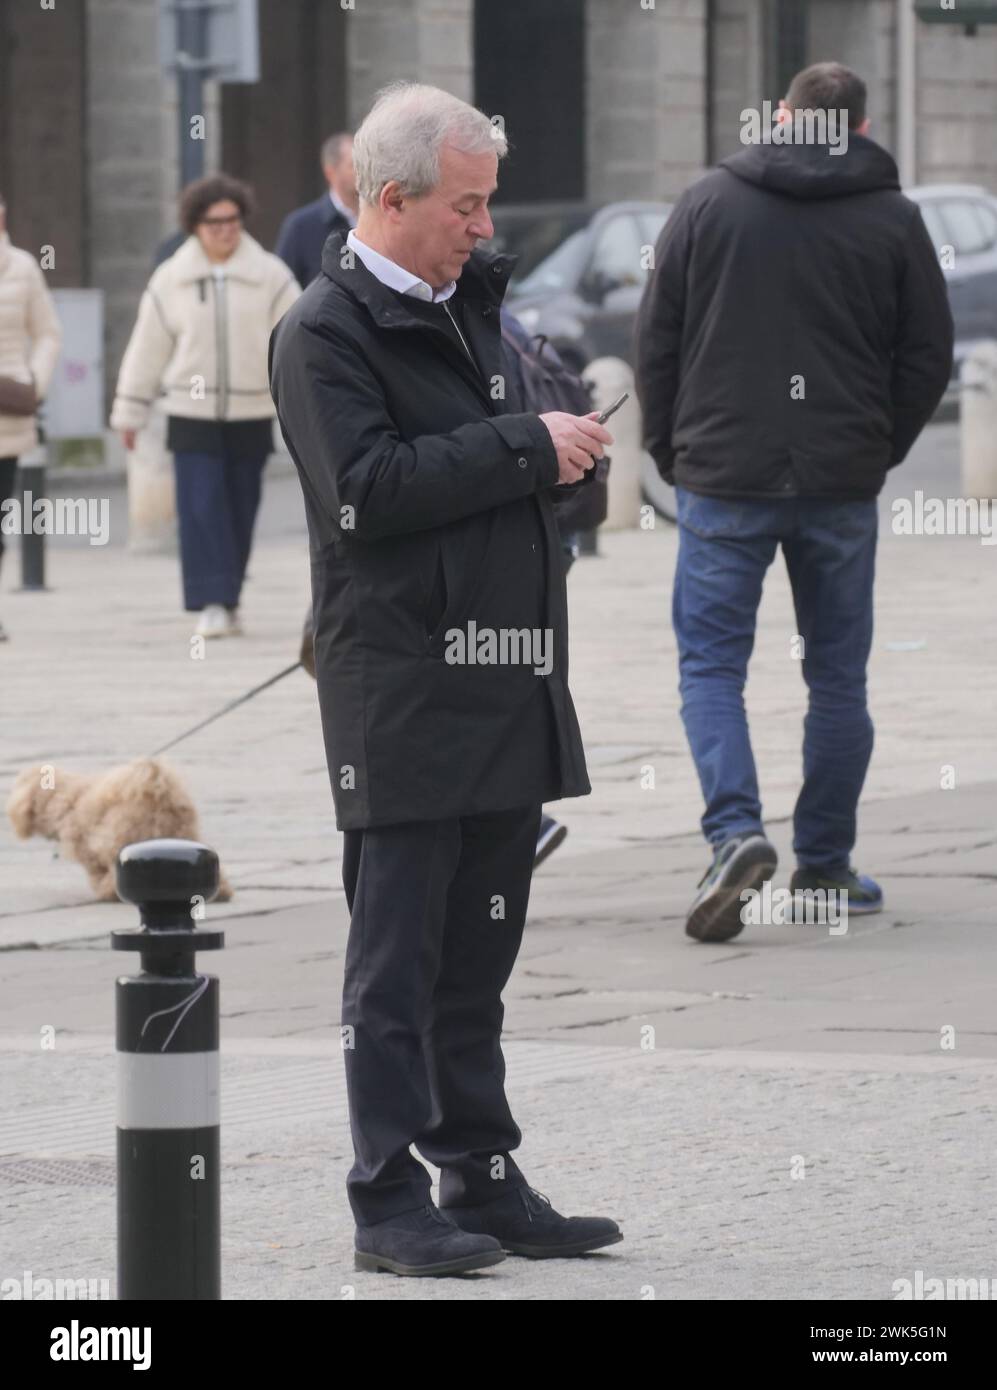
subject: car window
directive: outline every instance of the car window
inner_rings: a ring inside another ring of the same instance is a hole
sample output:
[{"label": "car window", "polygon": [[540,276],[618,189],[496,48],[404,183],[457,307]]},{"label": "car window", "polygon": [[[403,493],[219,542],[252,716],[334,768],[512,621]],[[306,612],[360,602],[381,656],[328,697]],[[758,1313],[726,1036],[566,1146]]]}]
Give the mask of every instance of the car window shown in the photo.
[{"label": "car window", "polygon": [[978,216],[983,224],[986,241],[985,249],[990,250],[997,246],[997,210],[992,205],[978,202],[974,205]]},{"label": "car window", "polygon": [[954,198],[941,201],[942,216],[948,231],[948,240],[958,255],[977,254],[986,250],[992,245],[993,240],[980,213],[978,204],[968,198]]},{"label": "car window", "polygon": [[597,234],[590,263],[585,278],[601,282],[604,288],[643,285],[647,274],[642,265],[642,249],[644,242],[636,218],[627,214],[612,218]]},{"label": "car window", "polygon": [[655,211],[648,211],[638,214],[638,220],[643,240],[645,245],[655,246],[669,214],[664,209],[659,212]]},{"label": "car window", "polygon": [[949,234],[943,221],[936,200],[927,200],[919,203],[920,209],[930,237],[936,251],[940,254],[942,247],[949,244]]},{"label": "car window", "polygon": [[554,251],[537,265],[532,272],[517,283],[515,287],[517,296],[525,296],[540,293],[564,291],[576,285],[584,265],[588,243],[588,232],[586,228],[571,235]]},{"label": "car window", "polygon": [[490,209],[495,229],[493,238],[480,244],[489,252],[516,255],[518,260],[510,278],[510,287],[515,287],[537,267],[541,261],[557,249],[572,233],[585,227],[591,215],[585,208],[543,211],[539,211],[534,215],[524,215],[518,211],[509,215],[502,207]]}]

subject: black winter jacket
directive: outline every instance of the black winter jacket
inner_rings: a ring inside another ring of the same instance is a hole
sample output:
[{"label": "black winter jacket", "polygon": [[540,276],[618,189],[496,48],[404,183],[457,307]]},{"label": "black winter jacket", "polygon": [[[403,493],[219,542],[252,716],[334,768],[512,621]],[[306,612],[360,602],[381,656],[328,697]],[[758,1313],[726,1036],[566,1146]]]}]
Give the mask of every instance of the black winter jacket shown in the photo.
[{"label": "black winter jacket", "polygon": [[820,144],[757,145],[729,158],[686,191],[664,226],[636,327],[637,391],[643,409],[645,444],[666,480],[703,494],[867,498],[880,492],[887,469],[901,462],[935,409],[950,378],[954,334],[943,275],[918,207],[900,193],[895,161],[877,144],[850,131],[846,152],[836,155]]},{"label": "black winter jacket", "polygon": [[[359,261],[343,266],[343,237],[333,234],[324,248],[322,272],[277,325],[270,343],[271,388],[283,432],[302,484],[310,539],[316,676],[337,825],[349,829],[487,812],[590,791],[579,730],[567,683],[567,618],[565,584],[551,498],[558,481],[557,456],[548,431],[535,414],[506,414],[498,312],[514,261],[475,250],[466,264],[451,302],[480,369],[471,363],[451,325],[427,322],[429,305],[407,306],[406,298],[383,286]],[[447,632],[476,629],[549,631],[551,670],[539,675],[533,663],[449,664]]]}]

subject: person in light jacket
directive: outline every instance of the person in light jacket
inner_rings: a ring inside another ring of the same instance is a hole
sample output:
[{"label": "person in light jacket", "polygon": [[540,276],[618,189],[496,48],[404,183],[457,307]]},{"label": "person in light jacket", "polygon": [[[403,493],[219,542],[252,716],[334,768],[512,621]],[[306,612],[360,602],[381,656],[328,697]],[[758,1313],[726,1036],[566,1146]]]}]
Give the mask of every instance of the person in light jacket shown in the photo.
[{"label": "person in light jacket", "polygon": [[272,424],[275,412],[268,384],[267,352],[270,332],[301,291],[286,265],[244,230],[244,221],[252,210],[252,193],[245,184],[220,173],[191,183],[181,194],[180,219],[188,238],[153,274],[142,297],[137,321],[122,361],[110,425],[120,432],[126,449],[131,450],[158,394],[165,393],[168,417],[167,444],[174,457],[185,609],[200,612],[197,635],[215,637],[241,633],[238,608],[261,492],[263,467],[272,449]]},{"label": "person in light jacket", "polygon": [[[62,331],[42,270],[31,254],[12,246],[7,232],[5,202],[0,194],[0,379],[33,387],[36,407],[45,396],[61,349]],[[18,458],[36,447],[38,439],[34,413],[11,413],[0,404],[0,507],[14,495]],[[4,536],[0,526],[0,566],[3,558]],[[8,639],[0,624],[0,642]]]}]

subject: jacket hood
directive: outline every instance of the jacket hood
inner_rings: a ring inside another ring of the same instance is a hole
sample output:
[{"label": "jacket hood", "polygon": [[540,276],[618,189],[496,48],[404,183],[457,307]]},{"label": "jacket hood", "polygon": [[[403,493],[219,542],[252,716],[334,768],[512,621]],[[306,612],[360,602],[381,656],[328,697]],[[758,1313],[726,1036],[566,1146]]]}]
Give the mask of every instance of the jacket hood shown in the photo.
[{"label": "jacket hood", "polygon": [[739,178],[772,192],[802,200],[838,197],[885,189],[900,190],[898,170],[894,160],[883,148],[868,138],[849,131],[846,148],[839,154],[833,153],[827,145],[798,143],[776,144],[767,139],[721,161],[720,166]]}]

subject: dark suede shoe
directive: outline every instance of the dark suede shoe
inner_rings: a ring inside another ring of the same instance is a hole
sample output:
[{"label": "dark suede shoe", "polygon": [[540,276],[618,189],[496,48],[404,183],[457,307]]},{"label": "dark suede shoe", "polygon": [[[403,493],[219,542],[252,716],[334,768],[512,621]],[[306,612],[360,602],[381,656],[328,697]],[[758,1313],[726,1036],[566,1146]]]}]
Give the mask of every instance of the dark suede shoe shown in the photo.
[{"label": "dark suede shoe", "polygon": [[494,1236],[507,1252],[538,1258],[574,1256],[621,1241],[623,1236],[615,1222],[607,1218],[587,1217],[564,1217],[555,1211],[546,1197],[527,1186],[520,1186],[485,1205],[444,1207],[443,1212],[464,1230]]},{"label": "dark suede shoe", "polygon": [[388,1271],[407,1276],[432,1276],[464,1273],[501,1262],[505,1257],[499,1242],[484,1234],[467,1234],[444,1216],[434,1205],[428,1204],[374,1225],[357,1226],[355,1238],[355,1270]]}]

